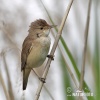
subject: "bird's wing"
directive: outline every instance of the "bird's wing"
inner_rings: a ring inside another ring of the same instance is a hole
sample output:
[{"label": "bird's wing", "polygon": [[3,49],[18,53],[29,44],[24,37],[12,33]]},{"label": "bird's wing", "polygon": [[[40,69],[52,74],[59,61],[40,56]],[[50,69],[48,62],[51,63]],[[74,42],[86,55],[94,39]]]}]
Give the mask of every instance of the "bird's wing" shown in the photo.
[{"label": "bird's wing", "polygon": [[35,40],[31,37],[27,36],[23,43],[21,55],[21,72],[24,68],[25,70],[27,59],[27,58],[32,48],[32,42]]}]

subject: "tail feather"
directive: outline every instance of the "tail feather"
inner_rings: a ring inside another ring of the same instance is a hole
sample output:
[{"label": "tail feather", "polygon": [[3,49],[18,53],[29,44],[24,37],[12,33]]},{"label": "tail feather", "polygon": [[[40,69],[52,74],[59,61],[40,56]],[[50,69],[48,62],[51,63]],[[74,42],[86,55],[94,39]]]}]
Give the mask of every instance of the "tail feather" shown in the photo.
[{"label": "tail feather", "polygon": [[23,90],[26,90],[28,79],[31,69],[24,69],[23,72]]}]

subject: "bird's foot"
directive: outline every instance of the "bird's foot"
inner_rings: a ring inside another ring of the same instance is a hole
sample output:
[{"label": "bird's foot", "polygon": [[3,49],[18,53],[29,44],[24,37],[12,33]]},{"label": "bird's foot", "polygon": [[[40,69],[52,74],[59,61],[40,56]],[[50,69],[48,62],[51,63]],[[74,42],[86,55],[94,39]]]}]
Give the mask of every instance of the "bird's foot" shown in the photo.
[{"label": "bird's foot", "polygon": [[38,79],[44,83],[46,83],[45,80],[45,78],[38,77],[40,78]]},{"label": "bird's foot", "polygon": [[54,56],[52,55],[47,55],[48,58],[51,58],[51,60],[54,60]]}]

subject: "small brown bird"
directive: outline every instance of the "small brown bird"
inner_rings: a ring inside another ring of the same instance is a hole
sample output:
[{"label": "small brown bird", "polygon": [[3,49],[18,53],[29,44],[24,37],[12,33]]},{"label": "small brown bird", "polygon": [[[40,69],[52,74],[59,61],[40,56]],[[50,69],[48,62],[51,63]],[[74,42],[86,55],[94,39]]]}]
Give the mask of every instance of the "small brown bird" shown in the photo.
[{"label": "small brown bird", "polygon": [[38,20],[37,20],[31,23],[30,27],[28,32],[29,32],[28,36],[25,39],[22,46],[21,59],[21,71],[23,71],[23,90],[25,90],[26,89],[29,75],[33,67],[34,68],[41,66],[45,60],[49,51],[51,41],[49,35],[48,37],[51,28],[52,28],[56,25],[50,25],[46,23],[48,22],[44,21],[46,20],[40,19]]}]

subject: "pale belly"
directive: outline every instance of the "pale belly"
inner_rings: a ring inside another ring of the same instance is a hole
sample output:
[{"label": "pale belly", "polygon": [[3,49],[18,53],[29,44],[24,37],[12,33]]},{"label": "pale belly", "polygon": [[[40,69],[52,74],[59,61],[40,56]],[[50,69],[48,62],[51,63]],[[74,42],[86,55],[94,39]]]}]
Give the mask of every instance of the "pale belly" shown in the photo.
[{"label": "pale belly", "polygon": [[50,38],[48,37],[42,37],[37,40],[38,42],[38,44],[34,44],[33,42],[33,46],[31,51],[27,59],[27,64],[29,68],[35,68],[41,66],[45,60],[48,54],[50,46]]}]

